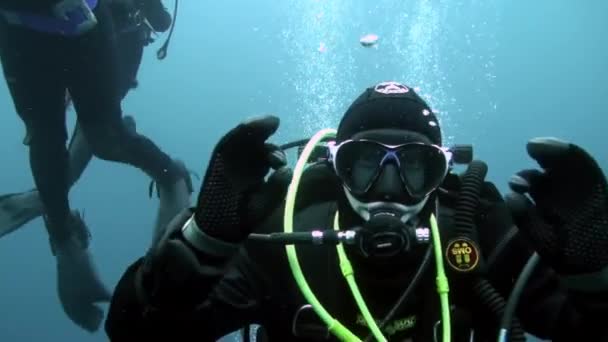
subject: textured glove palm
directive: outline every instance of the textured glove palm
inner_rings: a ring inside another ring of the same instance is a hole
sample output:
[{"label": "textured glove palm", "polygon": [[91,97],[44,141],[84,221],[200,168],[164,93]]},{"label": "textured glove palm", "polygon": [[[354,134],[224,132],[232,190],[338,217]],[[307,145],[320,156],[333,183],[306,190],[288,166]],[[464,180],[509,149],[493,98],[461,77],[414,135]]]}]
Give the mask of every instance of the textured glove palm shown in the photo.
[{"label": "textured glove palm", "polygon": [[[602,273],[608,269],[608,189],[605,176],[593,158],[578,146],[552,138],[541,138],[530,141],[527,147],[529,155],[539,163],[543,170],[524,170],[512,177],[509,184],[514,193],[507,195],[507,202],[521,231],[527,236],[539,254],[543,258],[560,274],[568,276],[591,274],[598,276],[585,278],[594,284],[577,284],[586,287],[600,289],[606,278]],[[528,198],[527,193],[534,202]]]},{"label": "textured glove palm", "polygon": [[[279,118],[272,116],[266,116],[245,121],[225,135],[216,146],[211,157],[198,199],[195,214],[196,223],[207,234],[223,240],[236,242],[245,239],[254,227],[258,223],[280,204],[284,197],[291,178],[291,172],[286,166],[286,156],[277,146],[265,142],[279,127]],[[265,178],[271,168],[277,170],[266,181]]]}]

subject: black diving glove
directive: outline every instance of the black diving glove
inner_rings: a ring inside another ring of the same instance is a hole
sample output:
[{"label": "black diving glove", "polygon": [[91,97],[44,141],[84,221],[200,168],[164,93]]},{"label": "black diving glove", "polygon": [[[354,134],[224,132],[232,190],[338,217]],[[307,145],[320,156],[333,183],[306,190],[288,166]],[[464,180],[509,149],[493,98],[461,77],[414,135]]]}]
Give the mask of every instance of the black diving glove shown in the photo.
[{"label": "black diving glove", "polygon": [[[194,218],[197,225],[205,234],[227,242],[239,242],[244,240],[258,224],[280,205],[286,194],[291,177],[291,171],[287,166],[286,155],[275,145],[265,142],[277,129],[280,122],[278,118],[273,116],[258,117],[240,124],[225,135],[215,147],[205,175],[197,201]],[[271,169],[277,170],[265,180],[266,176]]]},{"label": "black diving glove", "polygon": [[[136,277],[136,287],[142,302],[174,312],[187,311],[205,298],[221,277],[226,262],[239,248],[238,243],[246,239],[252,230],[281,205],[291,178],[291,170],[286,167],[286,156],[278,147],[265,142],[279,127],[279,118],[272,116],[265,116],[242,123],[226,134],[214,148],[192,216],[189,211],[177,215],[167,228],[159,243],[150,250]],[[265,179],[271,168],[277,170]]]},{"label": "black diving glove", "polygon": [[608,292],[608,188],[605,176],[596,162],[588,153],[578,146],[552,138],[537,138],[530,141],[527,146],[528,153],[542,167],[543,171],[534,169],[521,171],[512,177],[509,183],[510,187],[514,192],[506,195],[506,202],[511,210],[519,228],[532,244],[540,256],[559,273],[569,288],[581,292]]}]

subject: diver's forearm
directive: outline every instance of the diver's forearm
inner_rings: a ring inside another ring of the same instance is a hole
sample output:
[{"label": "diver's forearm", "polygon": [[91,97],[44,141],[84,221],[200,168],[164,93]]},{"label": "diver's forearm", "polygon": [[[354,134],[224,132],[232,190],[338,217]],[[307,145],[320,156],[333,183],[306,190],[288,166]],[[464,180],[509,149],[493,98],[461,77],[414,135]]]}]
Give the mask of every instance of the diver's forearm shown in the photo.
[{"label": "diver's forearm", "polygon": [[585,340],[604,341],[608,341],[608,326],[605,321],[608,316],[608,292],[596,293],[578,293],[570,291],[569,295],[569,299],[578,312],[582,315],[582,327],[578,327],[582,334],[589,337]]},{"label": "diver's forearm", "polygon": [[197,228],[192,226],[193,214],[191,209],[187,209],[178,215],[170,224],[158,244],[153,247],[146,257],[143,265],[139,270],[135,280],[139,298],[145,303],[160,310],[173,310],[177,307],[184,308],[188,307],[193,308],[206,300],[208,296],[223,277],[230,262],[241,246],[221,242],[205,235],[190,232],[189,228]]},{"label": "diver's forearm", "polygon": [[124,341],[152,339],[157,341],[162,335],[173,333],[172,339],[190,329],[188,325],[194,312],[205,310],[202,304],[207,300],[209,295],[223,277],[226,263],[232,257],[219,258],[215,257],[215,263],[208,262],[212,258],[201,253],[191,253],[191,248],[183,241],[173,238],[180,233],[184,223],[193,216],[190,209],[179,215],[167,229],[165,235],[157,247],[153,247],[146,257],[142,258],[129,267],[115,288],[106,323],[106,331],[111,341]]}]

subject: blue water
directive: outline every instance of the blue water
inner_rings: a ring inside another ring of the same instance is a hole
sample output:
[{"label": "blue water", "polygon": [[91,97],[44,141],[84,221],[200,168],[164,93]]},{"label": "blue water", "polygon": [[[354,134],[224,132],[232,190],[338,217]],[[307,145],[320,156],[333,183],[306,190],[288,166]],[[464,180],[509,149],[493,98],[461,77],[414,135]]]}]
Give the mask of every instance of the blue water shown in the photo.
[{"label": "blue water", "polygon": [[[594,154],[602,166],[608,165],[603,130],[607,125],[608,85],[608,50],[604,46],[608,29],[608,2],[600,0],[577,2],[561,0],[522,2],[499,0],[389,0],[367,1],[327,0],[231,0],[225,1],[183,1],[168,58],[161,62],[154,57],[162,38],[146,51],[139,79],[140,87],[126,98],[123,111],[136,117],[139,130],[154,139],[166,152],[185,161],[191,168],[203,171],[217,138],[247,116],[272,113],[280,117],[283,125],[273,140],[280,143],[310,135],[318,129],[335,126],[348,103],[366,87],[383,80],[394,80],[418,87],[439,114],[447,143],[474,143],[476,156],[490,164],[489,178],[503,191],[511,173],[533,165],[525,153],[525,142],[532,137],[550,135],[576,142]],[[42,221],[38,219],[14,234],[0,240],[0,341],[107,341],[102,331],[91,335],[74,326],[63,313],[55,293],[55,267]],[[70,195],[72,207],[83,210],[93,235],[92,250],[104,281],[113,288],[127,265],[143,254],[149,243],[157,201],[147,197],[148,179],[140,172],[126,166],[94,160]],[[4,83],[0,82],[0,134],[2,141],[0,193],[23,191],[32,187],[26,149],[21,143],[24,131],[22,122],[18,119]],[[360,35],[375,33],[381,37],[376,48],[362,48],[358,42]],[[70,112],[67,123],[71,129],[75,116]]]}]

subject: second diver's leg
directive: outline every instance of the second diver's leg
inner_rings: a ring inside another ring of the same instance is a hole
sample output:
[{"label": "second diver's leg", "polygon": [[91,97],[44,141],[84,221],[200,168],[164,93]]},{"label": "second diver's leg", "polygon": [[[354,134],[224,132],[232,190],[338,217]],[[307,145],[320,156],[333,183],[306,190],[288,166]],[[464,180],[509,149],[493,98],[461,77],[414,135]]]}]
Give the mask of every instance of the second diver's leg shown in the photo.
[{"label": "second diver's leg", "polygon": [[[0,196],[0,238],[13,232],[24,226],[29,222],[43,215],[44,213],[44,206],[41,200],[39,191],[35,188],[27,191],[16,193],[8,193]],[[68,181],[70,189],[76,183],[83,173],[93,156],[92,151],[85,138],[82,130],[77,122],[74,128],[74,130],[68,146],[69,164]],[[128,115],[123,118],[123,124],[132,132],[136,132],[136,124],[134,119]],[[28,146],[31,139],[28,132],[27,144]]]},{"label": "second diver's leg", "polygon": [[[143,45],[140,31],[119,34],[116,39],[118,50],[117,54],[121,72],[117,72],[119,98],[123,100],[131,89],[135,88],[137,83],[137,75],[143,54]],[[70,165],[70,186],[76,183],[86,168],[93,156],[93,152],[86,139],[85,134],[79,122],[77,121],[68,146]],[[136,130],[135,122],[132,116],[125,116],[122,121],[129,133],[134,134]]]},{"label": "second diver's leg", "polygon": [[65,145],[67,135],[65,127],[64,101],[65,85],[62,81],[61,66],[53,40],[40,34],[22,29],[3,27],[2,45],[0,49],[5,77],[17,112],[25,124],[29,137],[29,147],[30,165],[36,186],[40,193],[40,199],[44,206],[48,222],[47,228],[52,241],[59,243],[67,240],[70,235],[67,222],[70,211],[68,201],[68,157]]},{"label": "second diver's leg", "polygon": [[[68,147],[69,161],[69,184],[70,188],[78,181],[87,167],[93,156],[93,151],[88,143],[83,130],[79,122],[76,122]],[[122,122],[128,132],[136,132],[136,124],[134,118],[130,116],[124,116]]]},{"label": "second diver's leg", "polygon": [[143,56],[144,44],[144,39],[142,29],[138,29],[134,31],[117,34],[116,40],[118,51],[118,58],[122,72],[119,75],[119,95],[123,101],[131,89],[135,89],[138,85],[137,77]]},{"label": "second diver's leg", "polygon": [[98,27],[86,40],[81,42],[78,53],[74,53],[69,86],[78,116],[78,120],[95,156],[107,160],[129,164],[141,169],[158,184],[160,196],[159,210],[154,230],[156,235],[180,211],[188,207],[192,190],[189,174],[182,163],[173,160],[149,139],[133,130],[129,130],[122,123],[121,95],[119,91],[119,74],[122,70],[118,57],[112,23],[101,3],[97,10]]},{"label": "second diver's leg", "polygon": [[71,188],[79,179],[93,157],[92,151],[83,133],[78,121],[75,125],[68,147],[69,159],[69,184]]},{"label": "second diver's leg", "polygon": [[103,159],[130,164],[141,169],[156,181],[160,183],[169,183],[176,182],[181,176],[180,172],[168,155],[163,152],[149,139],[143,135],[131,132],[122,125],[121,95],[118,88],[122,68],[118,60],[118,52],[110,14],[101,2],[96,11],[98,22],[98,27],[79,42],[78,53],[73,53],[71,63],[74,67],[70,70],[69,87],[78,117],[79,123],[92,149],[93,154]]},{"label": "second diver's leg", "polygon": [[67,137],[65,125],[65,70],[69,69],[65,58],[71,45],[68,41],[52,36],[29,31],[15,29],[1,38],[2,44],[8,44],[1,47],[3,65],[8,85],[18,113],[25,123],[29,136],[30,162],[36,185],[39,191],[46,215],[45,224],[50,236],[52,250],[56,258],[58,296],[65,313],[77,325],[89,331],[94,331],[98,329],[103,319],[103,310],[94,304],[101,301],[109,301],[110,294],[99,278],[88,250],[88,229],[80,216],[70,212],[68,201],[69,184],[68,177],[68,155],[65,144]]}]

